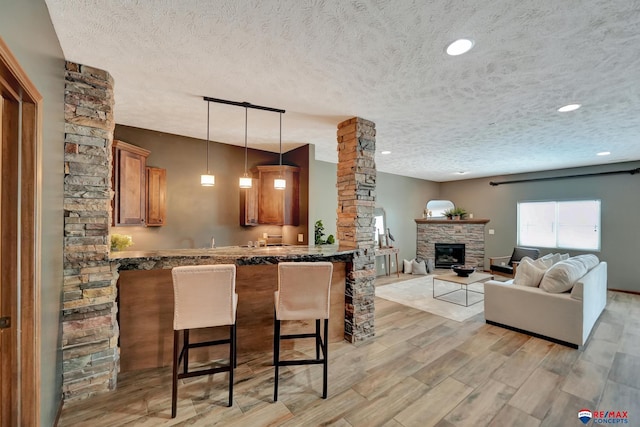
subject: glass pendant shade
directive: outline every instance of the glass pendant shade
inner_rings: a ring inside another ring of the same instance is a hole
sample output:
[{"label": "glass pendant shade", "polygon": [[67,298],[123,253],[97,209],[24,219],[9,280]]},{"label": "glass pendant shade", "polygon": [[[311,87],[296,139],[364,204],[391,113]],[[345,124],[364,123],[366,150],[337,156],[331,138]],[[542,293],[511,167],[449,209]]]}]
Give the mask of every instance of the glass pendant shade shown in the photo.
[{"label": "glass pendant shade", "polygon": [[240,188],[251,188],[252,186],[252,178],[247,176],[247,174],[245,174],[245,175],[239,178],[239,184]]},{"label": "glass pendant shade", "polygon": [[274,188],[280,190],[284,190],[286,187],[286,180],[282,178],[278,178],[274,179]]},{"label": "glass pendant shade", "polygon": [[202,186],[214,186],[215,184],[215,176],[213,175],[208,174],[205,174],[201,175],[201,181],[200,181]]}]

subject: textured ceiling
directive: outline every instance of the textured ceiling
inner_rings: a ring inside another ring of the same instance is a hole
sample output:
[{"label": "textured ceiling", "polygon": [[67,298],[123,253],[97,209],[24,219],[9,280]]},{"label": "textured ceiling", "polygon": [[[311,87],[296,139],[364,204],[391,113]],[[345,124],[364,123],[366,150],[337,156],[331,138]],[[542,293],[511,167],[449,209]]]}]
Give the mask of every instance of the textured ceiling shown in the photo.
[{"label": "textured ceiling", "polygon": [[[438,181],[443,181],[640,159],[640,0],[494,0],[490,1],[364,0],[180,0],[46,0],[66,59],[110,71],[115,80],[116,123],[205,139],[207,108],[202,96],[248,102],[288,110],[283,117],[283,145],[286,151],[306,143],[316,144],[316,159],[336,163],[336,123],[357,115],[377,123],[377,166],[380,171]],[[244,109],[232,106],[211,104],[211,140],[244,145]],[[278,114],[249,109],[249,147],[278,152]],[[475,39],[475,48],[465,55],[450,57],[443,52],[447,43],[463,36]],[[580,102],[584,107],[572,113],[557,113],[558,106]],[[609,157],[596,157],[599,151],[611,151]]]}]

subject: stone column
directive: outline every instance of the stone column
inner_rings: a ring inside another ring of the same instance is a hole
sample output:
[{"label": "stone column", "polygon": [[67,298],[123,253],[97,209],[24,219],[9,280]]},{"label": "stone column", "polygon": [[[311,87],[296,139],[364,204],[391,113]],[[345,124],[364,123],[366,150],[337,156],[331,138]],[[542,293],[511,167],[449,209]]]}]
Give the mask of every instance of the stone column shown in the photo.
[{"label": "stone column", "polygon": [[65,73],[65,126],[64,163],[65,171],[64,194],[64,274],[62,330],[63,376],[63,398],[67,401],[79,400],[115,388],[119,361],[118,341],[119,333],[116,317],[117,307],[115,302],[117,273],[109,263],[109,229],[111,214],[111,148],[115,123],[113,117],[113,80],[108,72],[67,61]]},{"label": "stone column", "polygon": [[346,280],[345,339],[351,342],[361,341],[375,335],[374,319],[375,277],[375,221],[374,216],[376,179],[375,152],[375,123],[359,118],[352,118],[339,124],[337,132],[338,150],[337,182],[338,194],[337,225],[337,235],[340,245],[358,249],[348,269]]}]

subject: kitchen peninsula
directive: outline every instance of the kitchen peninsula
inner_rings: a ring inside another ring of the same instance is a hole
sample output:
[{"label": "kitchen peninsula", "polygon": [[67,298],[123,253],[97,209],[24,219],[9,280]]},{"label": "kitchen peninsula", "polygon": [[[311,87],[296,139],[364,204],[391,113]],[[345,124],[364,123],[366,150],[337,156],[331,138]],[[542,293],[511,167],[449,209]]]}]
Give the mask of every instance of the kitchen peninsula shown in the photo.
[{"label": "kitchen peninsula", "polygon": [[[359,251],[334,245],[316,246],[277,246],[250,248],[236,246],[207,249],[180,249],[172,250],[112,252],[109,258],[119,273],[118,284],[118,311],[120,331],[120,368],[122,372],[160,366],[170,366],[172,358],[173,304],[173,292],[171,270],[174,266],[212,264],[233,264],[237,265],[236,288],[239,297],[237,315],[239,361],[253,353],[271,353],[273,344],[273,293],[277,288],[277,263],[281,261],[331,261],[334,265],[331,293],[330,342],[341,341],[348,332],[345,328],[345,287],[348,270],[353,268],[353,259]],[[225,350],[221,349],[203,349],[193,357],[205,359]],[[194,331],[194,340],[200,339]]]}]

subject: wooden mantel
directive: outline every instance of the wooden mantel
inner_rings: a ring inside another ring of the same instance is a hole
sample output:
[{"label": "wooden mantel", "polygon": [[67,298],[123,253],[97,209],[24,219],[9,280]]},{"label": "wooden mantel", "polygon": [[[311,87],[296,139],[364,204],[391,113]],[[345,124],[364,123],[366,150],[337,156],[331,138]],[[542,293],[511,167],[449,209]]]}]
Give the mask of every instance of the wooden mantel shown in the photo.
[{"label": "wooden mantel", "polygon": [[445,224],[449,225],[462,224],[485,224],[489,222],[489,219],[469,219],[459,220],[437,219],[431,219],[419,218],[414,220],[418,224]]}]

